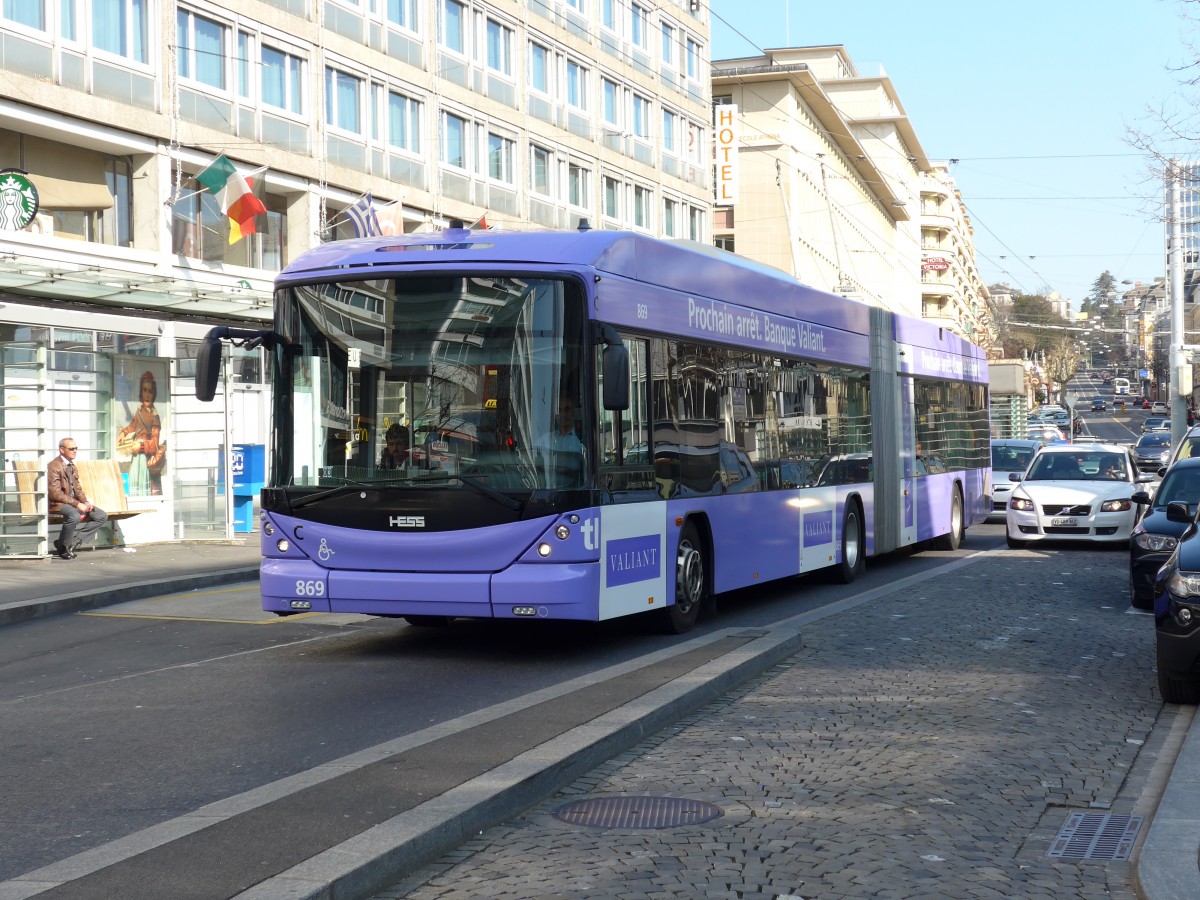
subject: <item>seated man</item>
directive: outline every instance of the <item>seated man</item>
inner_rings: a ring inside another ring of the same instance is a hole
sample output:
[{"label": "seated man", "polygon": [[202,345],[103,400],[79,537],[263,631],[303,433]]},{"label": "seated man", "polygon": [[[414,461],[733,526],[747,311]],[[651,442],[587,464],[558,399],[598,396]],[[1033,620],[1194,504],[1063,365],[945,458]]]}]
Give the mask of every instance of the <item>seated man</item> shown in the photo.
[{"label": "seated man", "polygon": [[551,486],[562,488],[583,486],[585,463],[584,447],[575,430],[575,404],[572,398],[564,395],[560,400],[555,428],[537,441],[536,448],[539,456],[544,464],[548,462],[553,472]]},{"label": "seated man", "polygon": [[73,438],[67,437],[59,441],[59,455],[48,464],[48,506],[50,514],[59,513],[64,519],[59,538],[54,543],[55,552],[62,558],[68,560],[75,558],[77,548],[86,540],[91,539],[108,519],[107,513],[90,502],[83,490],[74,462],[78,452],[77,444]]}]

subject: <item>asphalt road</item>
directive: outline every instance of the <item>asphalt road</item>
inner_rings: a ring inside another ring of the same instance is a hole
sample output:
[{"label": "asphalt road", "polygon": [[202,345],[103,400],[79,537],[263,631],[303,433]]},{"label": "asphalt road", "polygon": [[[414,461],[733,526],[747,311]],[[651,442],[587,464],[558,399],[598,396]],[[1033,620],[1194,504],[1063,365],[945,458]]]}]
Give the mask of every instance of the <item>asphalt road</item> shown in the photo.
[{"label": "asphalt road", "polygon": [[[68,857],[210,803],[483,708],[670,647],[678,639],[646,633],[636,620],[594,626],[532,622],[494,623],[457,622],[445,630],[415,628],[399,622],[348,615],[279,620],[261,613],[256,584],[137,601],[89,613],[38,620],[6,628],[0,656],[0,825],[5,835],[0,881]],[[698,634],[719,628],[764,625],[827,605],[847,595],[847,589],[811,575],[723,596],[717,618],[701,625]],[[874,561],[853,591],[881,586],[945,563],[947,554],[921,553]],[[971,530],[961,552],[1001,546],[1001,529],[991,526]]]}]

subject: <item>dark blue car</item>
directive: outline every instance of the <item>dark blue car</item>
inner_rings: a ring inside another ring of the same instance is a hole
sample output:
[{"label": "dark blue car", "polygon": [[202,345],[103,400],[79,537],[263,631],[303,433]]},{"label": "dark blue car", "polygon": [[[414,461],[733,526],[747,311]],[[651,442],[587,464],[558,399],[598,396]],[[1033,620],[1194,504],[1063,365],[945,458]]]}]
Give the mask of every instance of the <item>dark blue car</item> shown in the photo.
[{"label": "dark blue car", "polygon": [[1160,693],[1164,702],[1194,704],[1200,702],[1200,533],[1196,525],[1196,505],[1181,500],[1166,503],[1165,519],[1184,528],[1174,551],[1154,577],[1154,611],[1156,627],[1156,659]]},{"label": "dark blue car", "polygon": [[1130,544],[1130,589],[1131,603],[1135,608],[1149,609],[1153,607],[1155,575],[1176,548],[1179,538],[1187,529],[1191,521],[1179,521],[1168,517],[1167,510],[1169,503],[1179,501],[1187,503],[1189,513],[1194,514],[1200,501],[1200,458],[1182,460],[1171,467],[1153,496],[1144,490],[1133,494],[1130,500],[1146,508],[1142,517],[1131,533]]}]

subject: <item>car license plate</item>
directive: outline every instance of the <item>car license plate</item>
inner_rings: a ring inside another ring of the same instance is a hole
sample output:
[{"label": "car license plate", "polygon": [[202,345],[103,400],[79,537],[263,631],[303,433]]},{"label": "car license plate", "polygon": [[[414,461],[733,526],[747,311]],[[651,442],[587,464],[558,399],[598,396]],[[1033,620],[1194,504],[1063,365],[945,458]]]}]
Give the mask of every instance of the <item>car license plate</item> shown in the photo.
[{"label": "car license plate", "polygon": [[1073,527],[1078,525],[1076,518],[1065,517],[1057,517],[1052,519],[1051,526],[1060,526]]}]

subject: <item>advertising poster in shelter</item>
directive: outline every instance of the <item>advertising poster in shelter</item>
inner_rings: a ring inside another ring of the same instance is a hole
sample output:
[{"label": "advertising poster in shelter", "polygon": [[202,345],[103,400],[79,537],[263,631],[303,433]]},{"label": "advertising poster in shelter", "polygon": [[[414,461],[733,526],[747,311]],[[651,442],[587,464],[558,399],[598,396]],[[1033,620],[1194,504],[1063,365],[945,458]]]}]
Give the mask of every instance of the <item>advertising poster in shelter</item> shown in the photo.
[{"label": "advertising poster in shelter", "polygon": [[167,469],[170,404],[169,375],[169,361],[164,359],[118,356],[113,359],[113,405],[114,453],[125,481],[128,496],[132,498],[163,495],[163,478]]}]

